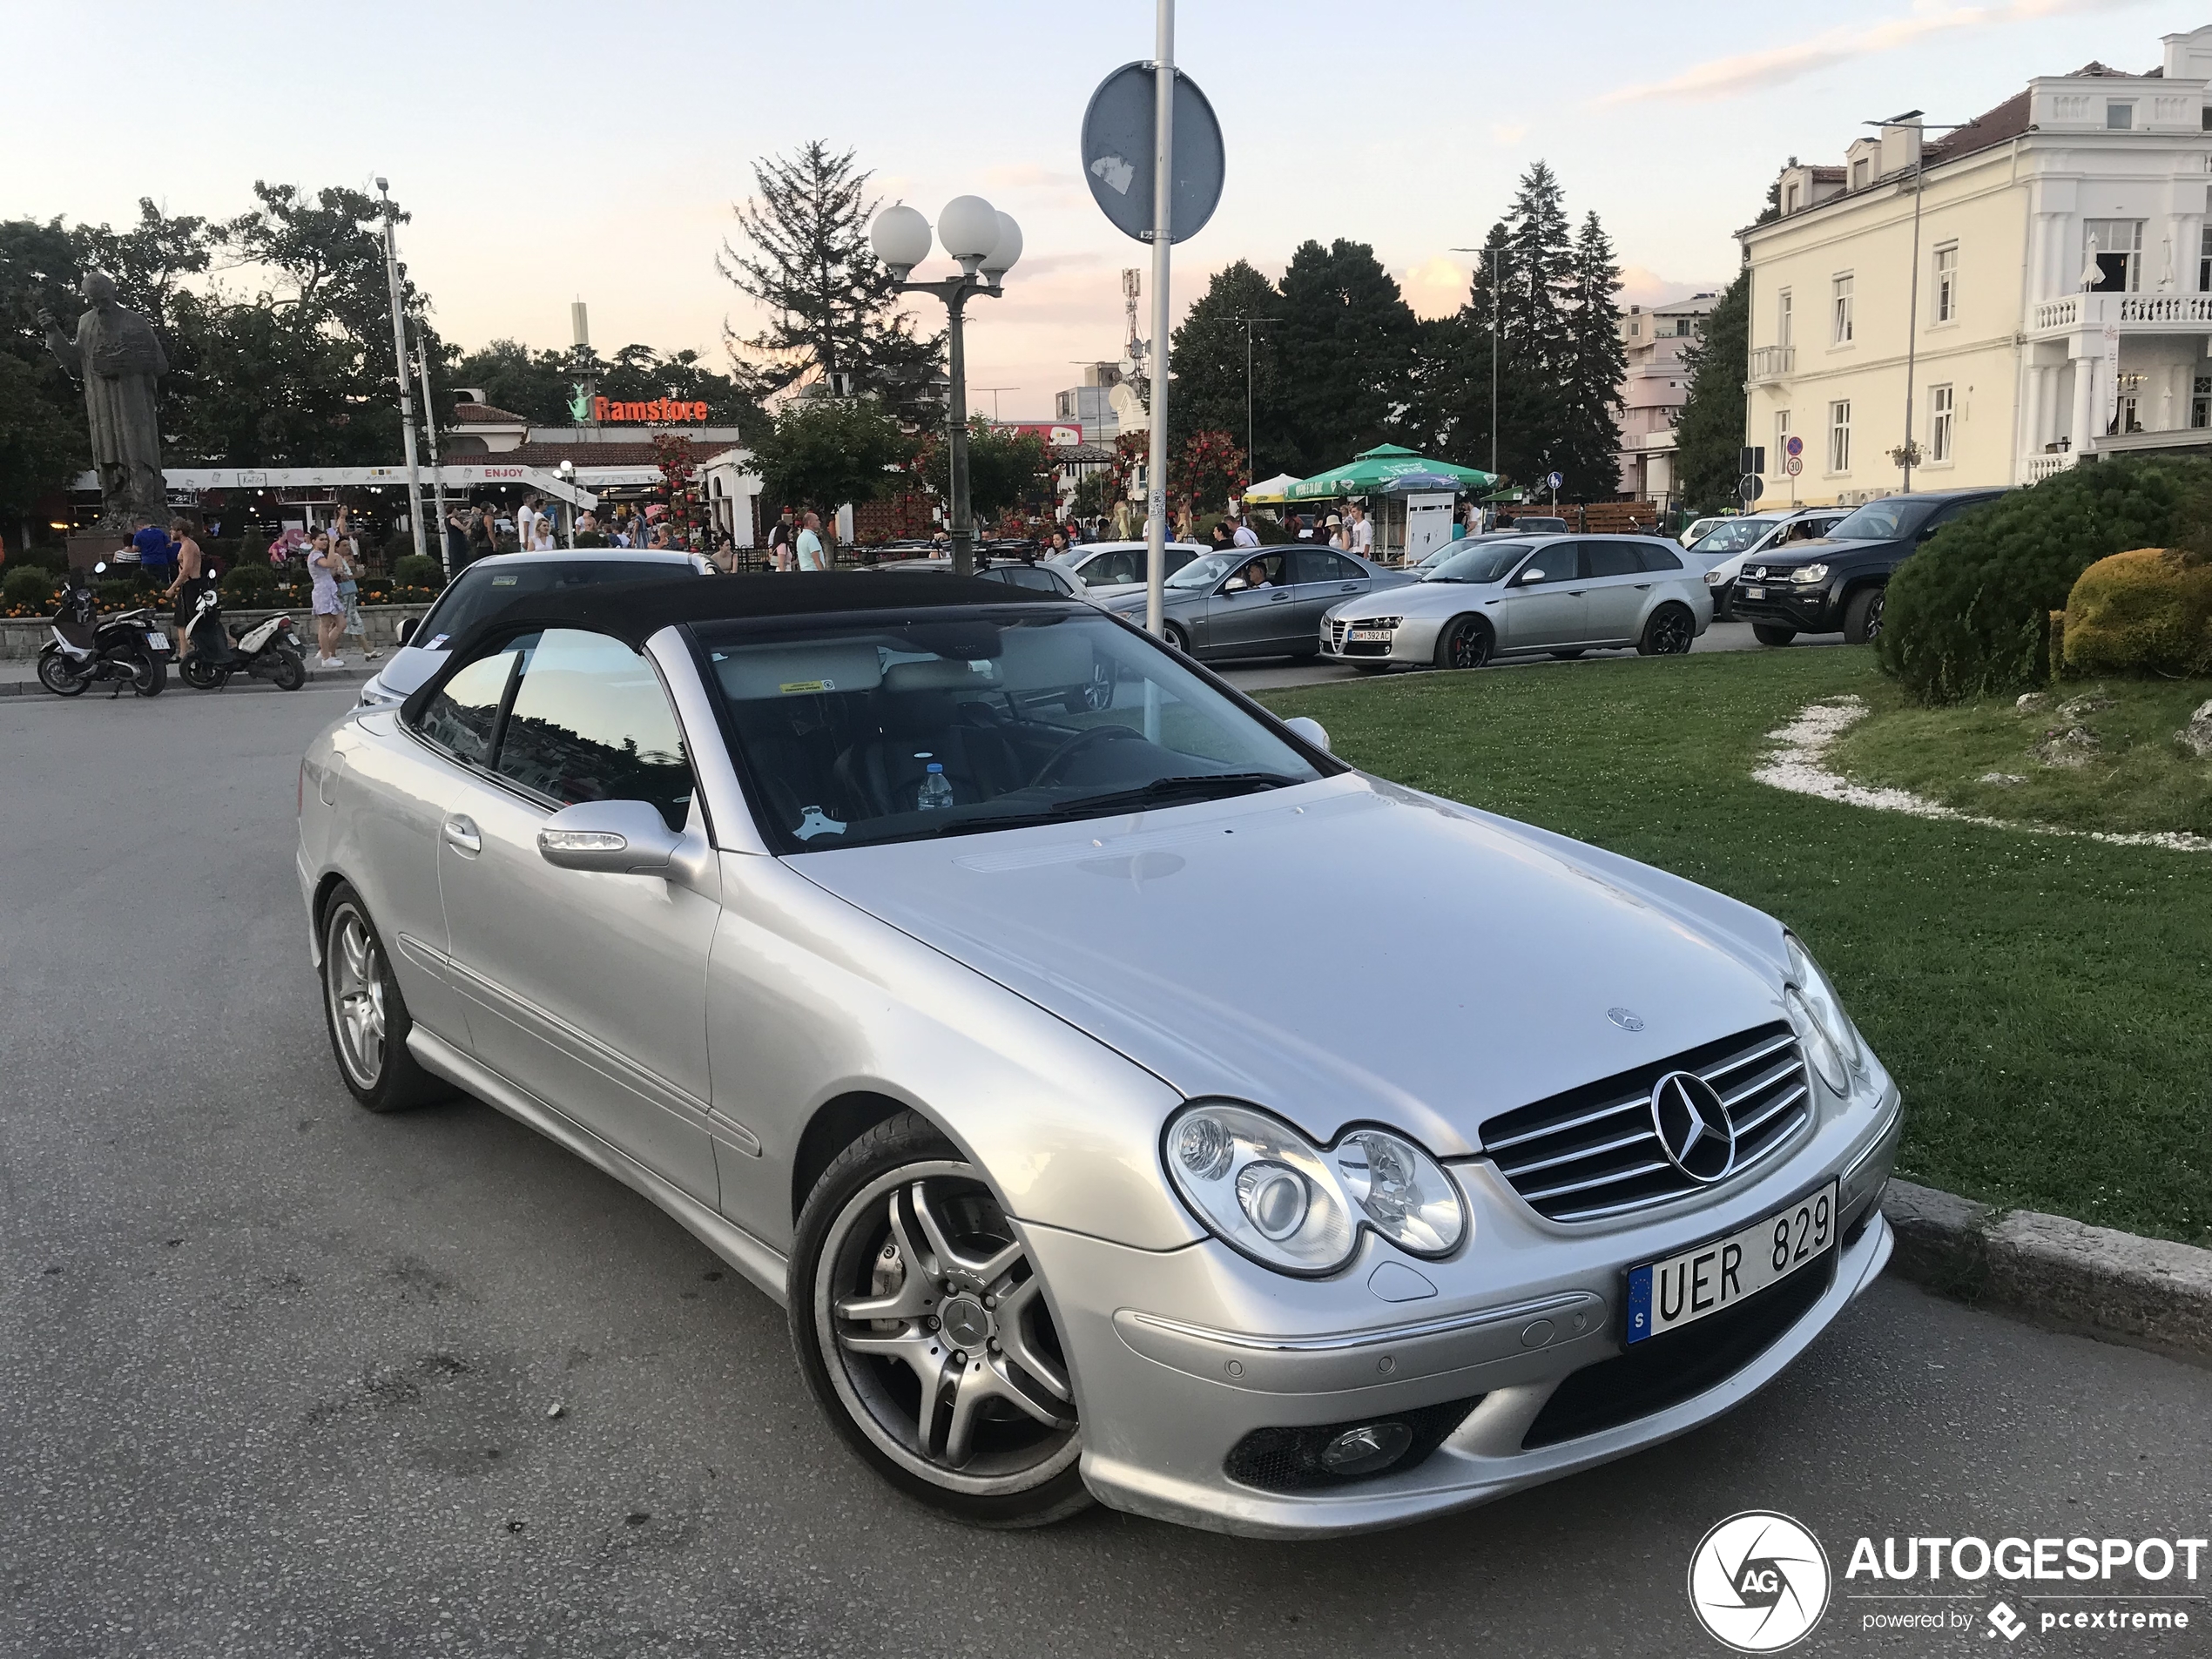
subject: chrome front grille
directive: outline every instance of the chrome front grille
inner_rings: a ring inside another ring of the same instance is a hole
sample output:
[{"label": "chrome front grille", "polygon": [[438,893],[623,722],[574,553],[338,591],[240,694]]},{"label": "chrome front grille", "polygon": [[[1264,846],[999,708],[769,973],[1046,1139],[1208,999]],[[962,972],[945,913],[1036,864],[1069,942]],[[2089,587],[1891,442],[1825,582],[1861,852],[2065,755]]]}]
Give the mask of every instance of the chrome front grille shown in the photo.
[{"label": "chrome front grille", "polygon": [[1331,650],[1340,655],[1368,655],[1388,656],[1392,645],[1388,640],[1366,640],[1348,644],[1347,636],[1352,627],[1394,633],[1403,619],[1398,616],[1350,620],[1331,617],[1327,622]]},{"label": "chrome front grille", "polygon": [[1539,1213],[1557,1223],[1596,1221],[1667,1203],[1699,1190],[1701,1185],[1672,1162],[1661,1145],[1649,1106],[1653,1086],[1670,1071],[1691,1071],[1715,1086],[1729,1114],[1737,1141],[1736,1164],[1720,1185],[1761,1163],[1787,1143],[1811,1115],[1810,1080],[1798,1042],[1788,1025],[1778,1022],[1591,1083],[1491,1118],[1480,1127],[1481,1144],[1509,1185]]}]

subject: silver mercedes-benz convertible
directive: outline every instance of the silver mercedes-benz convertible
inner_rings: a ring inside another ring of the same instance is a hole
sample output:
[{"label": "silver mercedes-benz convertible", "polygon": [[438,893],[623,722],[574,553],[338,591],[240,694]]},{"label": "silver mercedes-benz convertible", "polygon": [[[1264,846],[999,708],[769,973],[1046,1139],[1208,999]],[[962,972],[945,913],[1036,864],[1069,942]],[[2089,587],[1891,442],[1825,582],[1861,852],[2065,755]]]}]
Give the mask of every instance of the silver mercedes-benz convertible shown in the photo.
[{"label": "silver mercedes-benz convertible", "polygon": [[375,1111],[464,1090],[534,1127],[646,1195],[786,1309],[799,1366],[857,1454],[902,1490],[971,1522],[1035,1525],[1089,1502],[1251,1535],[1312,1536],[1391,1525],[1479,1503],[1676,1435],[1738,1404],[1791,1362],[1882,1268],[1892,1238],[1878,1206],[1898,1136],[1899,1095],[1804,947],[1777,921],[1710,891],[1592,847],[1367,776],[1333,759],[1317,725],[1276,719],[1179,655],[1099,610],[954,577],[851,575],[631,584],[524,597],[475,626],[400,707],[354,710],[314,742],[300,771],[298,868],[335,1058],[348,1089]]}]

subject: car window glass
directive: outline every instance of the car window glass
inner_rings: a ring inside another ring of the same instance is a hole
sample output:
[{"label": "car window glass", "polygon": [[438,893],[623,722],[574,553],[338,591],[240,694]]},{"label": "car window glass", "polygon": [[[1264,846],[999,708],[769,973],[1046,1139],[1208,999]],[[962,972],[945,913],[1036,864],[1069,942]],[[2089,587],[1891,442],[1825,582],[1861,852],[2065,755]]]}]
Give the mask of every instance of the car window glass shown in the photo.
[{"label": "car window glass", "polygon": [[1283,552],[1266,552],[1251,550],[1231,557],[1224,588],[1230,583],[1241,581],[1244,585],[1238,592],[1264,588],[1278,588],[1287,584],[1286,557]]},{"label": "car window glass", "polygon": [[1889,539],[1912,531],[1929,509],[1925,502],[1902,502],[1892,498],[1866,503],[1839,522],[1830,533],[1836,539]]},{"label": "car window glass", "polygon": [[1359,573],[1345,561],[1326,550],[1300,548],[1293,550],[1291,556],[1294,580],[1300,583],[1324,583],[1355,579]]},{"label": "car window glass", "polygon": [[1587,575],[1591,579],[1630,576],[1642,573],[1643,564],[1635,545],[1632,543],[1600,540],[1581,543]]},{"label": "car window glass", "polygon": [[1677,572],[1685,568],[1677,552],[1666,544],[1654,542],[1644,542],[1633,544],[1642,570],[1647,573]]},{"label": "car window glass", "polygon": [[433,640],[448,644],[517,597],[609,583],[690,576],[695,573],[688,560],[637,557],[598,560],[541,559],[494,556],[472,564],[453,581],[418,627],[413,642],[434,650]]},{"label": "car window glass", "polygon": [[1420,581],[1484,584],[1502,580],[1529,550],[1529,544],[1521,541],[1467,541],[1424,567]]},{"label": "car window glass", "polygon": [[1115,550],[1099,555],[1082,567],[1082,574],[1087,583],[1100,585],[1133,582],[1142,578],[1136,556],[1130,550]]},{"label": "car window glass", "polygon": [[512,644],[468,664],[452,675],[428,700],[416,728],[423,738],[465,762],[480,765],[488,762],[497,719],[518,656]]},{"label": "car window glass", "polygon": [[1051,573],[1040,568],[1027,566],[1011,566],[1003,568],[998,574],[1000,579],[1011,586],[1055,594],[1061,592]]},{"label": "car window glass", "polygon": [[658,808],[671,829],[681,829],[688,813],[693,786],[678,724],[651,662],[618,640],[586,631],[547,629],[524,654],[522,674],[500,741],[494,770],[523,786],[564,805],[611,799],[647,801]]},{"label": "car window glass", "polygon": [[[1538,548],[1525,568],[1516,578],[1516,585],[1549,585],[1581,579],[1579,543],[1559,542]],[[1530,571],[1541,571],[1541,582],[1528,579]]]}]

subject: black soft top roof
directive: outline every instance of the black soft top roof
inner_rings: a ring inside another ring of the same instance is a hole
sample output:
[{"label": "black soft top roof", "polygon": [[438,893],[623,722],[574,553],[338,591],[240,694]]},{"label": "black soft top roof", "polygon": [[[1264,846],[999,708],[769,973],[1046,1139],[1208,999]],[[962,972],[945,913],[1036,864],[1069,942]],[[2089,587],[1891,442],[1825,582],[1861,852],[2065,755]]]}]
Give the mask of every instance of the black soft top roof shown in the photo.
[{"label": "black soft top roof", "polygon": [[726,576],[690,581],[656,580],[604,583],[518,597],[490,615],[451,647],[451,660],[459,661],[487,636],[509,636],[537,626],[586,629],[614,636],[637,649],[664,627],[688,623],[1055,602],[997,583],[941,574],[850,572]]}]

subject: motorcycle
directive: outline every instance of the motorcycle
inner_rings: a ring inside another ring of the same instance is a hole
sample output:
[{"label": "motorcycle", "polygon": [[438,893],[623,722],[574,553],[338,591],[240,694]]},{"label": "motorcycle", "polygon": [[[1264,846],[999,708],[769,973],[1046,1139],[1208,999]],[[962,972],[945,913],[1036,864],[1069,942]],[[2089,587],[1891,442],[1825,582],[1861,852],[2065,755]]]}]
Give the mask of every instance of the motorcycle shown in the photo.
[{"label": "motorcycle", "polygon": [[224,622],[219,591],[212,582],[206,583],[192,602],[190,617],[183,630],[189,650],[180,662],[180,671],[186,683],[199,690],[220,690],[235,673],[271,680],[282,691],[300,690],[307,679],[302,645],[288,616],[279,616],[254,624]]},{"label": "motorcycle", "polygon": [[[39,680],[49,691],[64,697],[76,697],[94,683],[113,684],[116,697],[127,686],[138,697],[157,696],[166,687],[170,644],[150,607],[140,607],[100,619],[92,582],[84,571],[71,570],[66,577],[61,604],[51,624],[53,638],[42,651],[37,665]],[[94,565],[90,577],[104,575],[108,566],[104,563]]]}]

